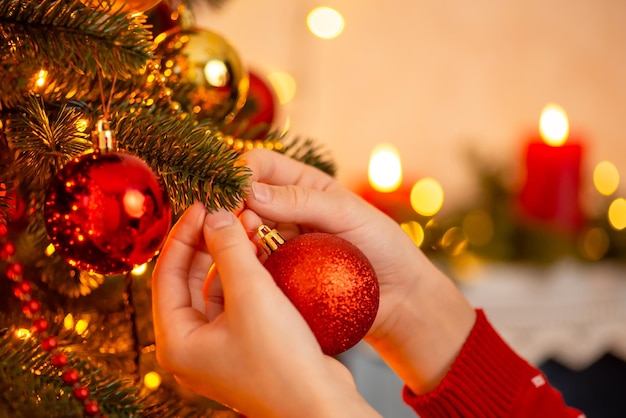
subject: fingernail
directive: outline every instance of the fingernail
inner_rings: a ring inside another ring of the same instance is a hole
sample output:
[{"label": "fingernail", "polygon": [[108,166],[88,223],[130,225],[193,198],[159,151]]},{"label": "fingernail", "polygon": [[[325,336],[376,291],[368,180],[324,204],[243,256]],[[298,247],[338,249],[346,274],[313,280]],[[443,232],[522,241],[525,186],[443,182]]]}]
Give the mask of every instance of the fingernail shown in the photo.
[{"label": "fingernail", "polygon": [[235,216],[229,211],[222,209],[215,212],[207,214],[205,221],[206,226],[212,229],[218,229],[234,224]]},{"label": "fingernail", "polygon": [[254,181],[251,185],[253,195],[256,200],[261,203],[265,203],[269,202],[271,197],[271,193],[270,188],[265,184]]}]

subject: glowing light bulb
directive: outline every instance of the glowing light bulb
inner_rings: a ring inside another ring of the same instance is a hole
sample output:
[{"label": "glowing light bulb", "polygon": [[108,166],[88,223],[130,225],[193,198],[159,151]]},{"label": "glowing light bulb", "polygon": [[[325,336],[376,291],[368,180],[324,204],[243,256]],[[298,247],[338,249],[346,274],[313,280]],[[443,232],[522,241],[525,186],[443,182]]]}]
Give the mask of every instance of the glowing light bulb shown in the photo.
[{"label": "glowing light bulb", "polygon": [[157,389],[160,385],[162,381],[162,380],[161,376],[156,372],[152,371],[145,374],[143,379],[144,385],[147,389],[153,390]]},{"label": "glowing light bulb", "polygon": [[136,276],[140,276],[144,274],[146,272],[147,268],[147,263],[143,263],[145,264],[138,265],[133,268],[131,272],[131,274],[135,275]]},{"label": "glowing light bulb", "polygon": [[539,124],[540,134],[545,143],[552,146],[561,146],[566,142],[569,134],[569,124],[567,116],[562,107],[551,102],[550,104],[546,105],[542,111]]},{"label": "glowing light bulb", "polygon": [[20,328],[15,331],[15,333],[16,337],[22,340],[26,340],[26,339],[30,338],[31,334],[30,330],[29,330],[25,328]]},{"label": "glowing light bulb", "polygon": [[368,177],[370,185],[376,190],[382,192],[391,192],[398,189],[402,182],[402,169],[399,152],[393,145],[386,143],[382,143],[373,148],[371,153],[368,170]]},{"label": "glowing light bulb", "polygon": [[70,313],[65,316],[63,321],[64,327],[65,329],[70,330],[74,328],[75,322],[72,314]]},{"label": "glowing light bulb", "polygon": [[38,87],[43,87],[45,84],[47,79],[48,71],[41,69],[36,76],[35,85]]},{"label": "glowing light bulb", "polygon": [[316,36],[323,39],[332,39],[337,37],[342,33],[345,26],[345,21],[342,15],[335,9],[328,7],[317,7],[310,11],[307,17],[307,25],[310,31]]},{"label": "glowing light bulb", "polygon": [[89,324],[86,320],[81,319],[77,321],[74,328],[77,334],[79,335],[83,335],[88,328]]}]

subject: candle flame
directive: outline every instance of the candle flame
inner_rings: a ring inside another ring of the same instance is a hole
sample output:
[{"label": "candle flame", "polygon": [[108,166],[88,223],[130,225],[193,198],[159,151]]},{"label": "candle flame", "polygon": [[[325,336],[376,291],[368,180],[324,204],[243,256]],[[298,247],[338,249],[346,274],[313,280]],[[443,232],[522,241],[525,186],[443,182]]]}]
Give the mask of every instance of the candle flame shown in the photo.
[{"label": "candle flame", "polygon": [[402,180],[402,170],[399,152],[393,145],[386,143],[381,143],[372,150],[369,163],[368,174],[370,185],[376,190],[382,192],[391,192],[397,190],[401,184]]},{"label": "candle flame", "polygon": [[551,103],[543,108],[540,119],[539,126],[541,137],[546,144],[556,147],[563,145],[567,140],[569,132],[569,124],[567,116],[563,108],[557,104]]}]

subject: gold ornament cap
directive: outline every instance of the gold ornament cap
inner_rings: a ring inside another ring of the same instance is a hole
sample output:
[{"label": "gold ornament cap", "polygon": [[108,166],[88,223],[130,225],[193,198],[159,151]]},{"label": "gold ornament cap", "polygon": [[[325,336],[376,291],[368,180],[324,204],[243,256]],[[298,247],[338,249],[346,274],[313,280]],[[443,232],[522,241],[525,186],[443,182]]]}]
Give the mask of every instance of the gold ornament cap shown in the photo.
[{"label": "gold ornament cap", "polygon": [[268,256],[279,249],[278,248],[286,242],[285,240],[276,229],[271,229],[265,225],[260,225],[257,230],[257,234],[260,238],[258,242]]},{"label": "gold ornament cap", "polygon": [[113,152],[117,151],[117,146],[115,138],[111,129],[109,121],[105,118],[100,118],[96,123],[96,129],[92,133],[92,139],[97,152],[98,151],[104,153],[109,152]]}]

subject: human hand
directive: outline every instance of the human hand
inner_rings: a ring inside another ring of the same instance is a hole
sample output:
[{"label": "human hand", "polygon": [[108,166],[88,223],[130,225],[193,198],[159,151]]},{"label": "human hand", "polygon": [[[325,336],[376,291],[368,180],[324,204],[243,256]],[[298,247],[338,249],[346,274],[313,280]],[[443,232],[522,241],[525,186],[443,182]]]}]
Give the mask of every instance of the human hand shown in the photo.
[{"label": "human hand", "polygon": [[[250,417],[275,417],[378,416],[358,394],[351,376],[345,367],[333,358],[324,355],[305,321],[276,285],[270,275],[261,265],[245,231],[232,213],[225,211],[208,214],[201,204],[193,204],[182,216],[168,236],[153,272],[153,305],[157,356],[159,363],[173,374],[179,383],[195,392],[224,404]],[[202,292],[202,286],[212,264],[218,270],[223,292],[224,310],[209,321]]]},{"label": "human hand", "polygon": [[380,288],[380,303],[377,317],[366,338],[390,365],[417,394],[429,390],[442,378],[472,327],[475,317],[473,309],[450,280],[430,262],[395,221],[343,187],[330,176],[317,169],[275,152],[261,149],[255,149],[244,154],[245,163],[253,170],[251,192],[244,202],[252,212],[243,212],[242,220],[247,229],[254,230],[261,222],[277,228],[287,240],[295,234],[312,230],[335,234],[353,243],[367,256],[376,271]]}]

